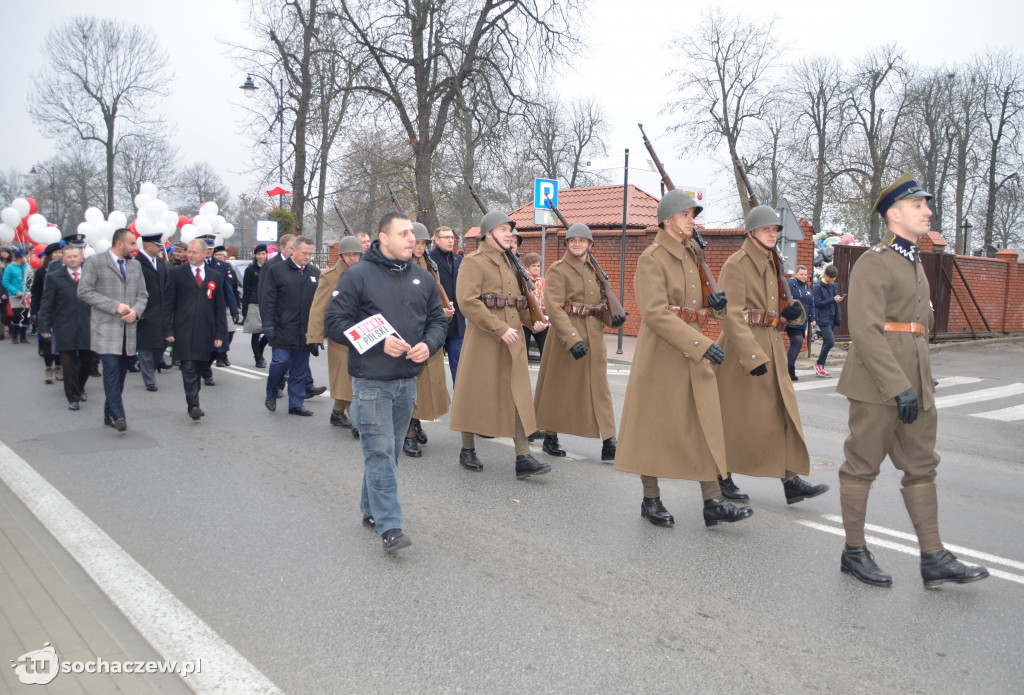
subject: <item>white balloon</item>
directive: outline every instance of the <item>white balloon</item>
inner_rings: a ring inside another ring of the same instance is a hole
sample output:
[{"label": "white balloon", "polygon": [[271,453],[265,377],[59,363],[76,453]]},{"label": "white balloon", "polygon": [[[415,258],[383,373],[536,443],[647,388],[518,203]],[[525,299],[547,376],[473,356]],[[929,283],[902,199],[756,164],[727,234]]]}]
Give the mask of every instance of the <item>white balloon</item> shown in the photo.
[{"label": "white balloon", "polygon": [[85,210],[84,217],[86,222],[93,224],[103,221],[103,213],[96,207],[90,207]]},{"label": "white balloon", "polygon": [[166,203],[156,198],[148,203],[144,211],[145,214],[151,221],[156,222],[162,220],[163,216],[167,211],[168,207]]},{"label": "white balloon", "polygon": [[62,236],[61,232],[59,228],[55,226],[47,227],[47,233],[48,235],[46,244],[55,243],[61,241]]},{"label": "white balloon", "polygon": [[136,244],[137,248],[139,251],[143,251],[143,241],[141,236],[136,238]]},{"label": "white balloon", "polygon": [[49,243],[46,241],[47,235],[47,227],[40,225],[29,227],[28,233],[29,237],[36,243]]},{"label": "white balloon", "polygon": [[163,239],[169,236],[171,232],[171,228],[167,224],[162,221],[152,224],[151,234],[160,234]]},{"label": "white balloon", "polygon": [[80,222],[77,227],[77,232],[87,237],[95,233],[96,226],[88,222]]},{"label": "white balloon", "polygon": [[11,206],[18,212],[19,220],[29,215],[30,211],[30,206],[28,202],[25,198],[17,198],[12,201]]},{"label": "white balloon", "polygon": [[102,254],[109,250],[111,246],[111,241],[106,239],[100,239],[93,245],[97,253]]},{"label": "white balloon", "polygon": [[216,235],[214,241],[214,246],[221,246],[225,243],[224,242],[223,238],[219,235]]},{"label": "white balloon", "polygon": [[15,234],[15,229],[6,223],[2,223],[0,226],[0,243],[9,243],[13,241]]},{"label": "white balloon", "polygon": [[42,215],[38,213],[31,215],[28,219],[28,224],[30,228],[34,226],[43,226],[45,227],[47,223],[46,218]]},{"label": "white balloon", "polygon": [[141,211],[152,199],[147,195],[143,193],[137,194],[134,199],[134,203],[137,211]]},{"label": "white balloon", "polygon": [[154,223],[149,220],[148,218],[140,216],[134,222],[136,231],[141,235],[150,235],[155,233],[152,229]]},{"label": "white balloon", "polygon": [[228,239],[232,237],[235,231],[235,227],[230,223],[225,222],[219,229],[220,236],[224,239]]},{"label": "white balloon", "polygon": [[112,241],[112,237],[115,230],[114,225],[109,222],[102,222],[93,226],[94,230],[92,237],[96,241],[103,239],[110,241]]},{"label": "white balloon", "polygon": [[115,229],[123,228],[127,226],[127,216],[123,212],[115,210],[110,213],[108,217],[108,221],[113,227]]},{"label": "white balloon", "polygon": [[195,223],[196,231],[196,236],[207,236],[213,234],[212,226],[209,221],[205,219],[201,219],[199,222]]},{"label": "white balloon", "polygon": [[0,214],[0,219],[2,219],[3,223],[15,229],[20,224],[21,216],[14,207],[5,207]]},{"label": "white balloon", "polygon": [[183,243],[187,244],[196,238],[196,227],[192,224],[185,224],[180,231],[180,239]]},{"label": "white balloon", "polygon": [[89,258],[96,254],[96,250],[91,246],[86,246],[83,252],[84,258]]},{"label": "white balloon", "polygon": [[170,211],[165,212],[161,220],[165,224],[169,226],[170,228],[175,229],[177,228],[178,220],[178,216],[176,211],[172,211],[168,210]]},{"label": "white balloon", "polygon": [[210,201],[210,202],[205,203],[200,211],[201,214],[205,216],[216,216],[219,211],[218,205],[214,202]]},{"label": "white balloon", "polygon": [[143,182],[140,187],[140,193],[144,194],[152,198],[158,198],[158,190],[155,184],[148,182]]}]

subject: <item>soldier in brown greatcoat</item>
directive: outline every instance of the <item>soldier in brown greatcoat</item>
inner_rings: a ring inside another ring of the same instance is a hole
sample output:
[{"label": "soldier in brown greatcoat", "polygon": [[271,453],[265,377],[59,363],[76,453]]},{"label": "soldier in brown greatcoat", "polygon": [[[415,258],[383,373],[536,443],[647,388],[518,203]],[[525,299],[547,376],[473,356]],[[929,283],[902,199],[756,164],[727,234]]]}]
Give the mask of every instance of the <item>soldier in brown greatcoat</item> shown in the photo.
[{"label": "soldier in brown greatcoat", "polygon": [[546,275],[545,300],[550,322],[548,349],[543,352],[534,398],[539,428],[546,430],[543,446],[545,452],[557,456],[566,455],[556,437],[559,432],[585,437],[602,437],[602,461],[614,461],[616,452],[615,420],[607,373],[607,357],[603,331],[605,325],[616,327],[625,321],[625,315],[613,317],[603,294],[602,285],[588,254],[594,238],[585,224],[576,223],[569,227],[565,236],[567,252],[549,268]]},{"label": "soldier in brown greatcoat", "polygon": [[[728,258],[721,271],[719,286],[729,296],[731,310],[723,320],[720,343],[727,356],[717,374],[723,417],[729,472],[782,479],[788,505],[822,494],[830,488],[825,484],[813,485],[798,477],[809,472],[809,455],[806,447],[794,388],[788,374],[787,357],[781,333],[788,321],[799,323],[805,320],[803,305],[794,299],[779,313],[779,275],[773,253],[781,223],[772,207],[760,206],[751,210],[746,219],[747,237],[741,248]],[[746,499],[728,477],[722,484],[723,494],[734,499]]]},{"label": "soldier in brown greatcoat", "polygon": [[463,377],[456,380],[449,428],[463,433],[459,465],[478,472],[483,467],[475,451],[474,433],[495,437],[514,437],[516,457],[516,477],[520,479],[549,472],[551,466],[539,462],[530,455],[527,433],[537,430],[522,325],[527,322],[537,331],[543,330],[547,323],[532,322],[513,267],[507,255],[515,223],[504,213],[492,211],[482,217],[480,227],[481,241],[478,250],[466,255],[461,265],[456,288],[456,300],[467,322],[459,369]]},{"label": "soldier in brown greatcoat", "polygon": [[[332,268],[322,273],[310,309],[306,341],[307,345],[321,345],[325,339],[324,322],[327,308],[334,295],[340,277],[344,270],[360,260],[363,252],[362,247],[357,237],[345,236],[338,245],[339,259]],[[351,421],[348,413],[353,395],[351,377],[348,371],[348,346],[327,338],[327,345],[330,391],[334,404],[329,424],[347,428],[351,427]],[[353,429],[353,436],[358,436],[357,430]]]},{"label": "soldier in brown greatcoat", "polygon": [[844,446],[845,460],[839,471],[841,504],[846,543],[841,559],[841,570],[870,585],[891,586],[893,578],[878,567],[866,545],[864,531],[868,494],[886,455],[902,473],[902,495],[919,540],[924,587],[936,587],[947,581],[965,583],[983,579],[990,573],[983,567],[965,565],[943,547],[938,531],[938,511],[935,479],[939,458],[935,451],[937,419],[927,337],[931,317],[929,284],[918,254],[917,240],[929,231],[931,211],[926,202],[933,197],[905,175],[882,191],[872,210],[880,213],[891,236],[888,241],[875,245],[856,262],[849,281],[849,327],[852,344],[836,390],[849,399],[849,434]]},{"label": "soldier in brown greatcoat", "polygon": [[[451,401],[447,389],[444,361],[444,350],[439,350],[426,360],[417,380],[417,394],[416,405],[404,442],[403,451],[405,455],[416,458],[423,456],[420,444],[427,444],[428,438],[421,425],[421,420],[436,420],[448,412]],[[429,232],[423,223],[415,222],[413,225],[416,242],[411,261],[434,275],[435,271],[426,252],[430,239]],[[442,306],[446,319],[451,322],[455,309],[446,307],[442,300]]]},{"label": "soldier in brown greatcoat", "polygon": [[[695,216],[702,210],[688,193],[673,189],[661,199],[658,209],[659,230],[654,243],[639,256],[634,281],[635,298],[643,319],[625,396],[615,469],[642,475],[643,494],[641,516],[660,526],[674,524],[674,517],[666,510],[660,498],[659,477],[700,481],[704,505],[705,525],[742,520],[754,512],[748,507],[737,507],[722,497],[717,477],[726,475],[725,443],[717,385],[712,364],[722,363],[724,351],[698,329],[697,321],[703,323],[710,311],[703,307],[699,260],[692,236]],[[708,301],[717,316],[726,309],[725,294],[713,292]]]}]

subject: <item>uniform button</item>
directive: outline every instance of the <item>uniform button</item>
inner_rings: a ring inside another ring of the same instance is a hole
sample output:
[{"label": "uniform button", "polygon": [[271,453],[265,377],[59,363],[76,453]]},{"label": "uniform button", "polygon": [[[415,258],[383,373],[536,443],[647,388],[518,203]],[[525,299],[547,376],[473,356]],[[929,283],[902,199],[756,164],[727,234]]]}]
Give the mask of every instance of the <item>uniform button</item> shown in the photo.
[{"label": "uniform button", "polygon": [[756,355],[751,355],[751,359],[756,359]]},{"label": "uniform button", "polygon": [[693,272],[693,269],[690,269],[689,272],[691,274],[693,274],[694,270]]},{"label": "uniform button", "polygon": [[692,300],[692,304],[696,305],[697,304],[696,300]]},{"label": "uniform button", "polygon": [[684,358],[690,359],[689,358],[689,354],[684,352]]},{"label": "uniform button", "polygon": [[696,286],[693,284],[691,284],[691,288],[695,289]]},{"label": "uniform button", "polygon": [[772,296],[771,295],[770,300],[774,300],[775,298],[776,297]]}]

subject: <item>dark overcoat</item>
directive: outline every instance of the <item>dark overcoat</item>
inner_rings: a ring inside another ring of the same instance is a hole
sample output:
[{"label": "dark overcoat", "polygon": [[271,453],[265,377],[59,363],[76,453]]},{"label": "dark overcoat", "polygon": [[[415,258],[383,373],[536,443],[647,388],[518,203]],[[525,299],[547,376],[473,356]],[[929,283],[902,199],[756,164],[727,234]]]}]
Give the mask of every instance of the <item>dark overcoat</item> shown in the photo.
[{"label": "dark overcoat", "polygon": [[209,361],[211,352],[215,351],[214,339],[222,339],[226,329],[225,294],[223,278],[219,273],[211,272],[207,266],[202,286],[197,284],[192,266],[188,264],[174,268],[169,272],[164,295],[164,338],[173,338],[174,356],[181,360]]},{"label": "dark overcoat", "polygon": [[141,253],[136,255],[135,260],[139,265],[149,294],[146,309],[140,317],[137,332],[137,350],[156,350],[163,349],[165,344],[163,318],[164,292],[168,273],[166,263],[160,258],[154,259],[156,267]]},{"label": "dark overcoat", "polygon": [[51,334],[53,352],[84,350],[90,350],[90,319],[91,311],[89,305],[78,299],[76,284],[62,263],[49,269],[46,278],[38,318],[38,332]]}]

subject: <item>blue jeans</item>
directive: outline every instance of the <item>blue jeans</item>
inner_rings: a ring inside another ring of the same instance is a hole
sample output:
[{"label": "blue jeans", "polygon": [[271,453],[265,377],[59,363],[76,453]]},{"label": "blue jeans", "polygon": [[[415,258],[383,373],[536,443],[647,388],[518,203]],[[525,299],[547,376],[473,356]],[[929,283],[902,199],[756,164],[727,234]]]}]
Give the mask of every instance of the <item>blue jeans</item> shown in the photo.
[{"label": "blue jeans", "polygon": [[131,358],[125,355],[107,354],[100,354],[99,359],[102,366],[102,378],[105,394],[104,415],[118,419],[126,417],[122,400],[123,388],[129,363]]},{"label": "blue jeans", "polygon": [[789,368],[794,368],[797,359],[804,343],[805,327],[798,328],[786,327],[786,333],[789,338],[790,344],[787,354],[787,362]]},{"label": "blue jeans", "polygon": [[272,353],[272,359],[269,367],[266,394],[267,399],[275,399],[278,385],[284,375],[288,372],[288,393],[289,409],[302,407],[306,392],[306,381],[310,374],[309,369],[309,352],[306,348],[292,349],[274,347]]},{"label": "blue jeans", "polygon": [[459,360],[463,343],[463,337],[451,337],[447,338],[444,345],[444,349],[447,355],[453,384],[455,380]]},{"label": "blue jeans", "polygon": [[402,529],[402,513],[398,497],[397,474],[397,452],[401,451],[416,401],[417,378],[383,381],[358,378],[353,378],[353,396],[351,415],[353,425],[359,432],[364,461],[364,472],[360,505],[362,513],[373,515],[378,533],[382,534],[389,529]]},{"label": "blue jeans", "polygon": [[824,367],[829,352],[835,343],[833,327],[831,324],[823,324],[819,323],[818,326],[821,331],[823,338],[823,342],[817,362],[818,365]]}]

